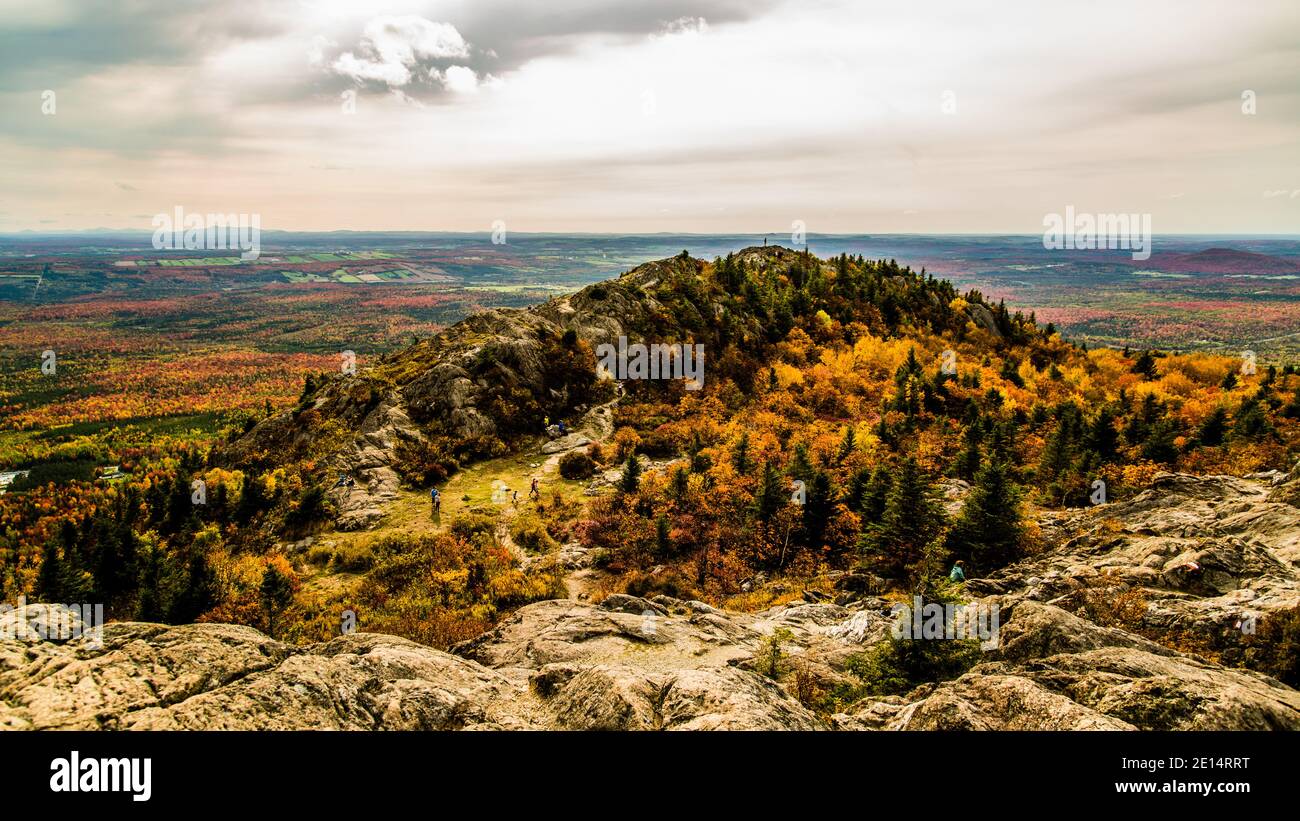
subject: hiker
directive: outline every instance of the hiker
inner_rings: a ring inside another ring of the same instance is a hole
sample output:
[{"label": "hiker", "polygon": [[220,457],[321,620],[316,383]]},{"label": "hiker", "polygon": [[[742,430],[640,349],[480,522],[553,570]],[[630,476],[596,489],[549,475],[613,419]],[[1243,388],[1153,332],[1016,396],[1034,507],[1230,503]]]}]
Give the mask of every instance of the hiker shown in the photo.
[{"label": "hiker", "polygon": [[535,498],[540,499],[539,481],[536,477],[532,477],[529,495],[529,499]]},{"label": "hiker", "polygon": [[334,487],[341,487],[346,486],[348,477],[346,473],[341,472],[338,477],[338,479]]},{"label": "hiker", "polygon": [[559,420],[557,424],[560,434],[563,436],[568,434],[568,430],[566,425],[563,420]]},{"label": "hiker", "polygon": [[963,583],[966,579],[962,560],[958,560],[951,569],[949,577],[950,581],[957,583]]},{"label": "hiker", "polygon": [[432,487],[430,492],[431,506],[433,512],[436,513],[440,512],[440,492],[436,487]]},{"label": "hiker", "polygon": [[512,492],[512,500],[511,502],[512,506],[517,508],[518,496],[518,490]]}]

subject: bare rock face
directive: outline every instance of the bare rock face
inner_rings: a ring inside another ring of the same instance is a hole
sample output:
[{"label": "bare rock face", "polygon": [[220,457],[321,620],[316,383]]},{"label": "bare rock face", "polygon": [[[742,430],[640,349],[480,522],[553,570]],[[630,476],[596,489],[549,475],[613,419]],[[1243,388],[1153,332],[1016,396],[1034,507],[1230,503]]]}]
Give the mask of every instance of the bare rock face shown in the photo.
[{"label": "bare rock face", "polygon": [[303,648],[283,644],[243,626],[203,624],[174,627],[136,623],[107,624],[102,647],[93,648],[80,639],[64,643],[0,641],[0,729],[617,729],[817,729],[823,724],[782,687],[754,673],[728,664],[748,657],[759,635],[712,612],[669,615],[662,605],[625,596],[615,610],[559,601],[536,603],[466,649],[467,659],[392,636],[358,633]]},{"label": "bare rock face", "polygon": [[[1053,516],[1043,529],[1074,534],[1049,550],[966,585],[966,597],[1001,613],[997,641],[983,648],[980,662],[954,680],[921,684],[903,695],[864,697],[833,717],[816,713],[795,697],[797,679],[826,690],[861,685],[850,671],[850,659],[890,639],[893,616],[871,577],[845,577],[837,601],[794,601],[756,613],[739,613],[663,596],[610,595],[599,605],[570,600],[543,601],[520,608],[491,630],[444,653],[400,638],[360,632],[308,647],[285,645],[246,627],[212,624],[177,626],[125,623],[104,626],[102,647],[82,639],[55,642],[0,638],[0,728],[447,729],[796,729],[893,730],[959,729],[1240,730],[1300,729],[1300,692],[1261,674],[1214,663],[1151,641],[1165,629],[1189,631],[1227,643],[1242,635],[1231,620],[1246,606],[1265,612],[1297,602],[1300,578],[1284,551],[1300,510],[1271,498],[1258,481],[1166,476],[1129,502]],[[1139,627],[1100,626],[1074,607],[1076,593],[1099,580],[1144,595]],[[0,615],[0,635],[11,635],[15,623],[43,625],[51,618],[29,606],[26,612]],[[765,675],[776,635],[786,672],[775,679]],[[1277,529],[1243,537],[1240,521],[1275,521]],[[1177,572],[1190,556],[1204,571],[1192,580]],[[574,567],[585,563],[578,546],[568,546]]]},{"label": "bare rock face", "polygon": [[466,727],[522,727],[530,724],[512,713],[512,685],[500,676],[468,661],[392,636],[356,634],[304,649],[277,642],[246,626],[204,624],[173,627],[124,622],[105,626],[103,648],[92,649],[82,640],[64,644],[0,642],[0,727],[19,729],[450,729]]}]

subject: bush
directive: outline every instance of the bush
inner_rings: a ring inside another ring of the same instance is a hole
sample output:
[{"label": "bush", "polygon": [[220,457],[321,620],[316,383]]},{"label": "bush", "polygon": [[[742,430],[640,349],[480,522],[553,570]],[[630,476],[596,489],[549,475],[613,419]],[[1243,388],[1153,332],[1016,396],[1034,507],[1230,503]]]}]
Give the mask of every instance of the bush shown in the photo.
[{"label": "bush", "polygon": [[[691,580],[676,570],[666,570],[658,573],[635,571],[627,576],[624,592],[630,595],[642,598],[652,598],[658,594],[685,600],[696,600],[700,598],[700,593]],[[594,563],[602,567],[608,563],[608,553],[603,553],[595,557]]]},{"label": "bush", "polygon": [[1300,606],[1271,613],[1260,618],[1254,635],[1250,636],[1241,655],[1240,664],[1273,677],[1294,688],[1300,687]]},{"label": "bush", "polygon": [[786,628],[777,628],[771,635],[766,637],[761,641],[759,650],[754,659],[754,665],[757,672],[770,678],[779,679],[787,667],[783,650],[783,645],[793,640],[793,632]]},{"label": "bush", "polygon": [[917,639],[892,637],[863,653],[850,656],[846,663],[846,668],[862,681],[864,693],[872,695],[902,695],[922,683],[945,681],[959,677],[980,661],[980,643],[973,639]]},{"label": "bush", "polygon": [[537,516],[529,514],[517,517],[510,525],[510,536],[520,548],[528,552],[537,553],[547,553],[559,547],[558,543],[551,537],[543,523]]},{"label": "bush", "polygon": [[319,485],[313,485],[304,489],[296,502],[285,514],[284,521],[286,528],[292,532],[303,532],[324,518],[331,512],[332,506],[327,497],[325,489]]},{"label": "bush", "polygon": [[495,541],[496,520],[491,516],[479,513],[472,512],[459,515],[450,523],[449,530],[452,535],[470,542],[474,542],[476,536],[486,536],[489,542]]},{"label": "bush", "polygon": [[559,461],[559,472],[563,478],[573,480],[587,479],[595,473],[596,464],[588,454],[578,449],[565,454]]},{"label": "bush", "polygon": [[457,460],[439,445],[429,440],[411,442],[400,440],[395,449],[393,465],[395,471],[404,482],[413,487],[425,487],[442,482],[459,467]]},{"label": "bush", "polygon": [[336,571],[356,573],[368,571],[375,565],[375,557],[369,546],[355,545],[335,550],[333,557],[333,566]]}]

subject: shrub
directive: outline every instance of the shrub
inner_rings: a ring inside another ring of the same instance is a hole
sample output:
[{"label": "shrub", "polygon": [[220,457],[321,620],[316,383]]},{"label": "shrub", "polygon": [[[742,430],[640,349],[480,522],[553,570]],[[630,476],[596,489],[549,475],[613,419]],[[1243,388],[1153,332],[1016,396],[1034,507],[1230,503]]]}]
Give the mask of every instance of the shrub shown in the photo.
[{"label": "shrub", "polygon": [[367,571],[375,565],[375,557],[372,551],[368,546],[360,545],[354,545],[336,550],[333,556],[334,569],[341,572],[350,572],[354,573]]},{"label": "shrub", "polygon": [[1250,636],[1241,655],[1240,661],[1241,665],[1269,675],[1294,688],[1300,686],[1300,606],[1270,613],[1260,618],[1254,635]]},{"label": "shrub", "polygon": [[495,541],[496,520],[491,516],[475,512],[458,515],[450,524],[449,530],[452,535],[470,542],[475,541],[475,537],[486,536],[488,541]]},{"label": "shrub", "polygon": [[511,524],[509,532],[511,537],[519,547],[526,551],[534,553],[547,553],[558,548],[558,544],[550,535],[540,518],[532,514],[519,515]]},{"label": "shrub", "polygon": [[285,513],[284,522],[289,531],[296,532],[302,532],[326,517],[332,510],[324,488],[319,485],[313,485],[304,489],[294,505]]},{"label": "shrub", "polygon": [[[666,570],[658,573],[651,573],[640,571],[634,571],[627,576],[624,590],[627,594],[643,598],[652,598],[657,595],[663,595],[678,599],[695,600],[700,598],[700,593],[691,580],[676,570]],[[608,562],[608,553],[602,553],[594,558],[593,564],[599,562],[601,567]]]},{"label": "shrub", "polygon": [[424,487],[444,481],[458,466],[457,460],[439,445],[430,440],[415,441],[411,442],[400,440],[395,448],[393,466],[395,471],[404,482],[413,487]]},{"label": "shrub", "polygon": [[760,648],[754,659],[755,669],[761,674],[774,679],[778,679],[787,667],[783,650],[783,645],[794,639],[793,633],[787,628],[776,628],[772,634],[763,638],[760,644]]},{"label": "shrub", "polygon": [[559,461],[559,472],[563,478],[575,480],[590,478],[595,472],[596,464],[588,454],[578,449],[565,454]]},{"label": "shrub", "polygon": [[850,656],[846,663],[847,669],[861,680],[866,694],[877,695],[896,695],[905,693],[922,683],[944,681],[959,677],[980,661],[980,643],[973,639],[917,639],[892,637],[863,653]]}]

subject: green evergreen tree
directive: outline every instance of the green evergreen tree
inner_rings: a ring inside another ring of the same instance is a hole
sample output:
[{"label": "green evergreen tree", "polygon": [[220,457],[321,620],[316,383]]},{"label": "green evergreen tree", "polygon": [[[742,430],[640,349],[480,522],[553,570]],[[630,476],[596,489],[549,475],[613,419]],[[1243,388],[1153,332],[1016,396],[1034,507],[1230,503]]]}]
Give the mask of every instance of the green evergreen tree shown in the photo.
[{"label": "green evergreen tree", "polygon": [[742,432],[741,436],[734,447],[732,453],[732,463],[736,472],[741,475],[747,475],[752,469],[753,465],[750,453],[750,448],[748,432]]},{"label": "green evergreen tree", "polygon": [[964,560],[973,572],[987,573],[1017,560],[1020,556],[1023,533],[1020,509],[1021,491],[1010,481],[1008,466],[1001,462],[988,462],[981,469],[957,519],[948,533],[946,545],[954,558]]},{"label": "green evergreen tree", "polygon": [[1218,405],[1200,425],[1197,432],[1197,442],[1201,445],[1211,447],[1221,445],[1224,441],[1228,426],[1228,414],[1225,408]]},{"label": "green evergreen tree", "polygon": [[788,498],[781,476],[774,464],[770,460],[765,462],[763,468],[758,487],[755,494],[754,504],[757,515],[764,522],[769,521],[785,504]]},{"label": "green evergreen tree", "polygon": [[265,570],[259,590],[261,604],[267,617],[268,633],[273,639],[276,635],[278,617],[292,601],[292,584],[290,579],[273,564],[269,564]]},{"label": "green evergreen tree", "polygon": [[883,576],[902,579],[907,568],[919,561],[927,544],[942,532],[944,525],[944,514],[934,495],[933,490],[914,458],[908,455],[902,462],[895,473],[878,526],[865,532],[867,552],[872,563]]},{"label": "green evergreen tree", "polygon": [[634,452],[629,454],[619,481],[619,490],[625,494],[631,494],[638,491],[642,468]]}]

